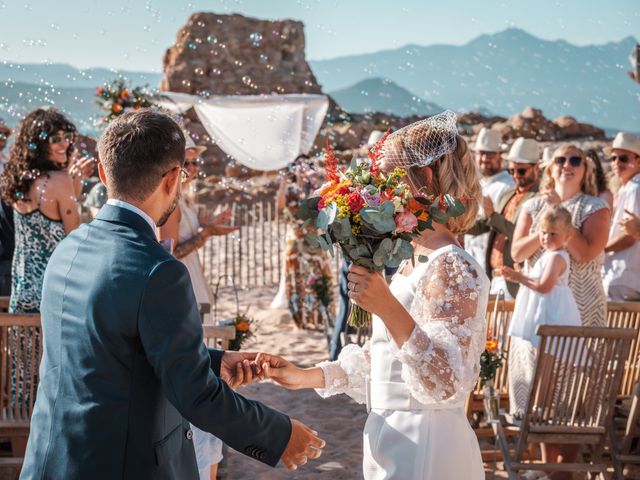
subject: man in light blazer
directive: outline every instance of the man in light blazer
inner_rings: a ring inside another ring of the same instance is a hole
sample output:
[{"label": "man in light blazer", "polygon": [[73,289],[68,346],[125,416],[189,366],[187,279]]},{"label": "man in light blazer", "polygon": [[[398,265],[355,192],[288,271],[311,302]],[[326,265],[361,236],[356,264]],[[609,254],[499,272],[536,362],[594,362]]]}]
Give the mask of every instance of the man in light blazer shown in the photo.
[{"label": "man in light blazer", "polygon": [[99,140],[99,175],[108,188],[109,200],[92,223],[80,227],[61,242],[52,256],[45,273],[41,310],[44,349],[40,372],[40,379],[22,475],[22,479],[199,479],[189,422],[215,435],[236,450],[274,467],[279,460],[292,469],[319,455],[324,444],[310,428],[258,402],[247,400],[233,391],[223,379],[237,384],[241,375],[253,376],[248,362],[254,355],[207,350],[203,342],[201,321],[187,269],[161,246],[156,237],[156,226],[163,224],[176,206],[179,196],[186,141],[178,125],[168,116],[148,109],[125,114],[110,124]]}]

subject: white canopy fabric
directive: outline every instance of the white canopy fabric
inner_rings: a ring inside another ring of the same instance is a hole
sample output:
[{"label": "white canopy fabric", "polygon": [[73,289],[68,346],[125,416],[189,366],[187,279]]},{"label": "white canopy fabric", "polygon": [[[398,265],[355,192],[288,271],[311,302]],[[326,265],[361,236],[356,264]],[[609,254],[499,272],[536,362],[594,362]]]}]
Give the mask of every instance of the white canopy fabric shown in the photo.
[{"label": "white canopy fabric", "polygon": [[282,169],[300,155],[308,153],[321,126],[329,105],[328,98],[322,95],[299,94],[260,96],[232,96],[204,98],[197,96],[173,92],[162,92],[157,104],[175,113],[182,113],[193,107],[203,125],[214,142],[227,154],[242,164],[253,169],[264,171]]}]

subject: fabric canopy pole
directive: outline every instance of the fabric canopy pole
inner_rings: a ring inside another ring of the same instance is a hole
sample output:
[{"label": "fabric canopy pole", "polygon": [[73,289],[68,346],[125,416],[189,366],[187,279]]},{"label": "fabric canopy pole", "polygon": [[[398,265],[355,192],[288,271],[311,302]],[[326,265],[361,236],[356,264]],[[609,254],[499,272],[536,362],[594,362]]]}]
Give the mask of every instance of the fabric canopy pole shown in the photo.
[{"label": "fabric canopy pole", "polygon": [[262,171],[277,170],[285,167],[300,155],[308,153],[321,126],[327,111],[329,103],[327,97],[322,95],[300,94],[262,96],[232,96],[204,98],[197,96],[173,92],[161,92],[158,104],[174,113],[183,113],[193,107],[204,127],[214,142],[228,155],[241,164],[253,169]]}]

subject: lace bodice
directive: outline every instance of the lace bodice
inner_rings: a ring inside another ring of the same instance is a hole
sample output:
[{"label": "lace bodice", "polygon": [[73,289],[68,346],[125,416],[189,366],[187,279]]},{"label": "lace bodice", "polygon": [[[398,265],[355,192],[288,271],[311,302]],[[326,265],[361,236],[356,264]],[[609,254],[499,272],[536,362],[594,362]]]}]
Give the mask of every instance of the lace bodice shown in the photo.
[{"label": "lace bodice", "polygon": [[344,392],[361,404],[365,401],[366,376],[370,376],[373,381],[404,382],[415,399],[424,404],[445,403],[462,404],[477,381],[480,355],[485,343],[485,313],[489,290],[489,281],[482,269],[470,255],[459,247],[449,246],[433,252],[427,264],[420,264],[407,276],[397,274],[390,285],[391,291],[417,323],[410,337],[402,346],[395,346],[380,318],[374,317],[372,340],[362,348],[355,345],[346,345],[336,362],[323,362],[319,366],[324,370],[326,388],[317,392],[324,397]]}]

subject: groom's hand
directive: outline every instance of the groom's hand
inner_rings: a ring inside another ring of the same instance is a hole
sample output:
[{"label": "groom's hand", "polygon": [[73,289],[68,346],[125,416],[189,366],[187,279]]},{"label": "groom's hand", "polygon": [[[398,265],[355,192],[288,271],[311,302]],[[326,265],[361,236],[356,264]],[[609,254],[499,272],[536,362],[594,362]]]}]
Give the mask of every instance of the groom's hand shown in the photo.
[{"label": "groom's hand", "polygon": [[282,463],[290,470],[296,470],[298,466],[301,466],[307,463],[308,459],[314,459],[319,457],[326,442],[318,437],[318,434],[305,425],[295,419],[291,419],[292,430],[290,438],[286,448],[281,458]]},{"label": "groom's hand", "polygon": [[253,352],[241,352],[225,351],[221,359],[220,378],[226,382],[230,387],[235,388],[252,383],[252,382],[261,378],[254,371],[255,366],[254,362],[257,353]]}]

